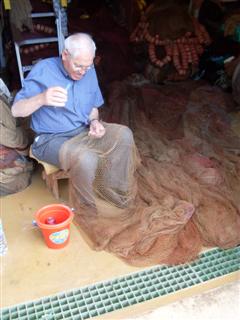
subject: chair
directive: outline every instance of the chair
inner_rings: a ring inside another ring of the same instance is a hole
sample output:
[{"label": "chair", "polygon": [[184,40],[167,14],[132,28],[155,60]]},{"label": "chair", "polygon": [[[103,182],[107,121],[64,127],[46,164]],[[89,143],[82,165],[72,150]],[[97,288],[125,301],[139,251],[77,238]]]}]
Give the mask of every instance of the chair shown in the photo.
[{"label": "chair", "polygon": [[[45,180],[47,188],[51,191],[54,197],[58,200],[59,200],[59,189],[58,180],[63,179],[69,179],[69,175],[68,171],[65,171],[57,167],[46,162],[40,160],[33,155],[32,151],[30,147],[29,156],[34,159],[40,164],[43,166],[42,176],[43,180]],[[70,195],[72,194],[71,189],[71,185],[68,180],[68,191],[69,203],[71,203],[72,196]]]}]

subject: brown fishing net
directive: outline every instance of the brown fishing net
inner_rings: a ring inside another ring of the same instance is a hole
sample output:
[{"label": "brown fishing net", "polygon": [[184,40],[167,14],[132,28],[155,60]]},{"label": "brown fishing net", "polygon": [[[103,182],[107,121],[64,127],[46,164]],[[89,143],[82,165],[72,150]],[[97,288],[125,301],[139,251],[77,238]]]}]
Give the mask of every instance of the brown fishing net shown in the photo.
[{"label": "brown fishing net", "polygon": [[[185,262],[196,258],[203,245],[214,246],[225,248],[235,246],[240,243],[240,217],[239,213],[240,175],[240,140],[231,130],[227,111],[232,102],[229,95],[222,93],[219,89],[190,82],[160,86],[150,85],[140,81],[139,85],[131,78],[125,81],[113,83],[104,120],[117,122],[131,127],[138,150],[137,152],[130,130],[126,127],[104,123],[107,133],[101,140],[88,137],[86,132],[64,144],[61,150],[61,163],[65,169],[69,169],[73,191],[72,203],[76,210],[75,221],[87,238],[94,249],[109,251],[130,264],[138,266],[152,265],[157,263],[176,264]],[[93,173],[90,179],[85,179],[89,170]],[[94,180],[93,189],[88,182]],[[164,113],[162,107],[169,111]]]},{"label": "brown fishing net", "polygon": [[[70,169],[70,173],[73,190],[72,200],[76,211],[76,221],[89,237],[93,243],[93,247],[98,250],[103,249],[113,252],[128,262],[135,265],[147,265],[167,261],[179,262],[196,255],[195,249],[182,247],[186,252],[184,258],[179,254],[172,258],[171,257],[185,228],[191,230],[195,227],[191,224],[186,226],[195,209],[192,203],[182,200],[167,192],[161,182],[166,168],[154,175],[156,163],[150,159],[145,159],[145,166],[140,165],[137,151],[130,134],[130,130],[123,126],[105,124],[107,133],[102,139],[89,138],[86,132],[64,144],[61,150],[61,163],[64,169]],[[95,176],[90,178],[94,180],[92,189],[85,176],[88,174],[82,169],[85,161],[85,167],[90,171],[89,163],[94,162]],[[196,230],[194,244],[199,251],[200,242],[197,231]],[[136,178],[136,171],[137,167],[141,168]],[[138,183],[138,194],[136,189]]]},{"label": "brown fishing net", "polygon": [[[98,139],[88,136],[88,130],[85,131],[75,138],[71,139],[69,143],[65,143],[60,152],[61,165],[66,171],[71,167],[70,174],[73,184],[78,191],[83,203],[94,207],[96,204],[96,196],[120,208],[128,207],[134,200],[136,191],[134,174],[138,160],[137,153],[131,130],[125,126],[103,123],[106,129],[106,133],[103,138]],[[80,185],[74,181],[81,181]]]}]

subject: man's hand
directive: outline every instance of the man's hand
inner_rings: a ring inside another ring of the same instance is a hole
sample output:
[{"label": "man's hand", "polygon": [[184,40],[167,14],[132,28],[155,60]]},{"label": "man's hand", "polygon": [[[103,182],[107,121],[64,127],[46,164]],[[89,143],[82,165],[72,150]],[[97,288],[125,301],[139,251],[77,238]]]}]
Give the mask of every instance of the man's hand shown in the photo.
[{"label": "man's hand", "polygon": [[100,120],[95,119],[91,121],[90,125],[90,129],[88,135],[96,138],[100,138],[104,136],[105,132],[105,129],[101,122],[98,121]]},{"label": "man's hand", "polygon": [[58,107],[64,107],[66,103],[67,99],[67,90],[61,87],[55,86],[57,87],[52,87],[48,88],[45,92],[43,92],[44,105]]}]

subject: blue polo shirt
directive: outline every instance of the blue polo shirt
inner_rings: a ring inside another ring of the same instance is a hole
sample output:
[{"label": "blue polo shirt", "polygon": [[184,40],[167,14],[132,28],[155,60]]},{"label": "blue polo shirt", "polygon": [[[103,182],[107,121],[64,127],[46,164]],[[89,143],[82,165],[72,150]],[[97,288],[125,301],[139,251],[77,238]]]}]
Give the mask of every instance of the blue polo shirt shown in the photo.
[{"label": "blue polo shirt", "polygon": [[65,107],[42,106],[31,115],[31,127],[37,134],[42,133],[60,133],[73,130],[79,127],[83,124],[87,125],[89,115],[94,107],[97,108],[101,106],[104,102],[98,83],[96,73],[94,68],[92,68],[86,72],[82,79],[76,81],[71,79],[64,68],[61,57],[55,57],[53,58],[43,59],[35,65],[24,81],[23,87],[17,94],[14,101],[15,103],[19,100],[29,98],[38,94],[53,86],[60,86],[68,90],[68,98]]}]

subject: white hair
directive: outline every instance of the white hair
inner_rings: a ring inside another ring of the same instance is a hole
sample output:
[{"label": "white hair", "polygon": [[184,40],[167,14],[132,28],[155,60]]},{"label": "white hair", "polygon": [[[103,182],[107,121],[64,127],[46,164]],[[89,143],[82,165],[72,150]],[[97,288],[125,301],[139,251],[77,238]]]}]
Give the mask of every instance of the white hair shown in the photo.
[{"label": "white hair", "polygon": [[85,33],[78,33],[71,35],[65,39],[64,44],[64,49],[66,50],[74,57],[77,55],[86,54],[90,54],[94,57],[95,55],[96,47],[95,43],[90,35]]}]

